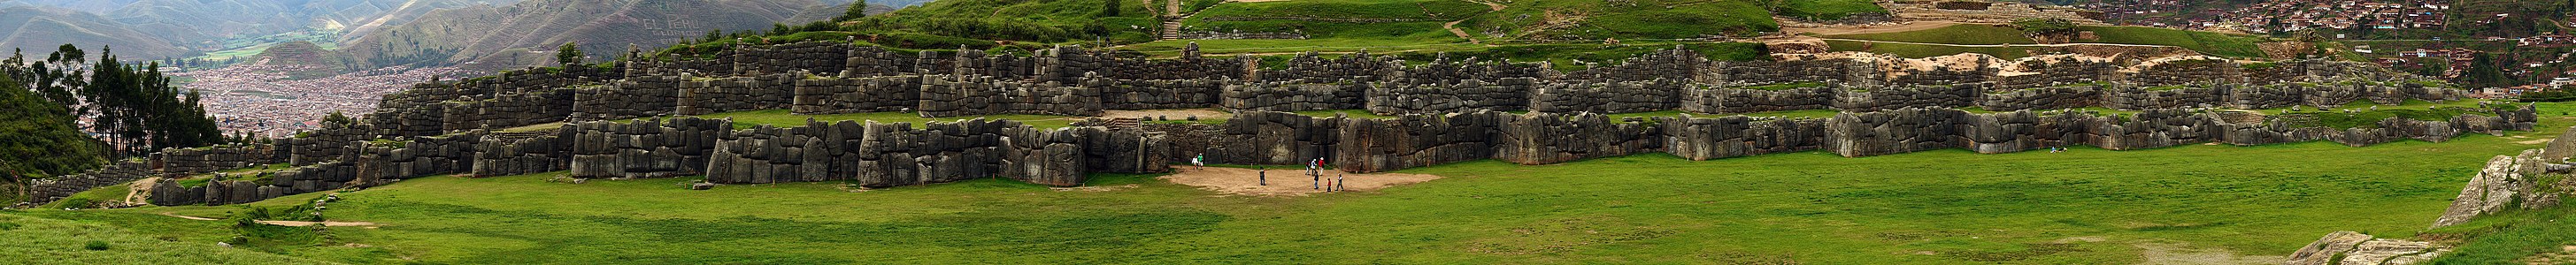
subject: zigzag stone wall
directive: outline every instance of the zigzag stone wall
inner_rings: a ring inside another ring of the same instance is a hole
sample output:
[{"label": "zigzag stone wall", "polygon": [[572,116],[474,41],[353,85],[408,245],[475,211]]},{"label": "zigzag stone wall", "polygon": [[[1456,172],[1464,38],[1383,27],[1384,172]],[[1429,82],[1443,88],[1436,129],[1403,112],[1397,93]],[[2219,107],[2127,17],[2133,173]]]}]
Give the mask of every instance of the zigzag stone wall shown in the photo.
[{"label": "zigzag stone wall", "polygon": [[[591,178],[658,177],[699,174],[724,183],[850,180],[880,187],[998,177],[1051,185],[1079,185],[1082,172],[1157,172],[1169,161],[1206,153],[1218,163],[1296,164],[1320,157],[1353,172],[1381,171],[1480,159],[1536,164],[1659,151],[1697,160],[1813,149],[1860,157],[1949,147],[2000,153],[2076,143],[2127,150],[2206,142],[2252,144],[2321,140],[2360,145],[2407,139],[2439,141],[2464,133],[2527,129],[2534,116],[2528,107],[2438,121],[2386,120],[2365,129],[2292,128],[2285,124],[2228,124],[2207,113],[2155,109],[2221,106],[2249,108],[2459,99],[2462,91],[2414,85],[2419,78],[2349,62],[2291,61],[2253,65],[2206,58],[2114,59],[2060,56],[2013,60],[1984,57],[1917,59],[1862,55],[1784,56],[1769,61],[1721,62],[1675,48],[1616,62],[1587,62],[1584,70],[1561,72],[1546,64],[1441,56],[1421,65],[1364,53],[1328,58],[1309,52],[1267,70],[1254,57],[1206,58],[1187,48],[1179,59],[1145,59],[1067,46],[1021,54],[962,52],[896,52],[829,42],[743,46],[708,57],[620,62],[604,67],[514,71],[492,77],[427,83],[389,96],[360,124],[335,125],[255,151],[167,151],[151,161],[149,170],[121,167],[97,172],[95,180],[61,180],[43,190],[51,193],[128,177],[135,171],[162,173],[201,172],[270,162],[303,166],[264,183],[217,181],[203,187],[156,187],[156,204],[232,203],[437,174],[505,175],[566,170]],[[620,123],[591,122],[670,115],[781,108],[803,113],[914,111],[929,117],[1005,114],[1096,115],[1106,110],[1213,107],[1242,112],[1221,125],[1150,124],[1139,130],[1088,127],[1042,130],[1000,120],[906,126],[838,123],[789,128],[732,129],[726,121],[687,118]],[[1668,117],[1620,120],[1576,112],[1644,112],[1676,109],[1706,114],[1832,109],[1858,112],[1825,119],[1793,119]],[[2131,118],[2031,111],[1973,115],[1958,107],[2005,111],[2101,107],[2149,111]],[[1410,114],[1391,119],[1319,118],[1272,111],[1367,109],[1380,114]],[[551,133],[490,133],[485,130],[565,121],[580,122]],[[1743,87],[1804,82],[1824,86],[1760,91]]]}]

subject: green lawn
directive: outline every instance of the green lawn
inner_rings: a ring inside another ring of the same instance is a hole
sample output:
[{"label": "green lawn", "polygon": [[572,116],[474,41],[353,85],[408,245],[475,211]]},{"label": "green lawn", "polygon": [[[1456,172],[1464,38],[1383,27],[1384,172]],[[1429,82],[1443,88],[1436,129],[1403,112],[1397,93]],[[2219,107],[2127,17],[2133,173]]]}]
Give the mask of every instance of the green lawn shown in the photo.
[{"label": "green lawn", "polygon": [[[382,223],[382,228],[335,228],[309,243],[264,249],[285,255],[358,263],[601,263],[646,264],[755,263],[1668,263],[1793,262],[1815,264],[1955,263],[2120,264],[2149,262],[2148,248],[2231,252],[2238,255],[2283,255],[2330,231],[2353,230],[2384,237],[2411,238],[2434,218],[2488,157],[2538,146],[2514,142],[2555,135],[2570,124],[2565,104],[2544,105],[2545,131],[2512,133],[2513,137],[2468,136],[2445,143],[2401,142],[2358,148],[2318,142],[2249,147],[2196,145],[2129,152],[2081,148],[2065,153],[2031,152],[1985,155],[1955,149],[1859,158],[1807,152],[1700,161],[1650,154],[1538,166],[1479,161],[1399,171],[1446,176],[1439,180],[1382,190],[1288,198],[1227,196],[1135,175],[1098,175],[1088,184],[1105,190],[1056,190],[1002,179],[853,192],[843,183],[728,185],[704,192],[679,187],[694,177],[560,184],[544,180],[556,173],[488,178],[428,177],[352,193],[330,206],[329,219]],[[130,229],[101,235],[200,242],[235,234],[221,226],[154,215],[163,211],[219,218],[239,208],[192,206],[106,210],[9,212],[0,218],[39,217]],[[301,195],[254,204],[265,208],[292,205],[319,195]],[[2528,226],[2513,226],[2495,235],[2560,234]],[[197,257],[202,252],[121,255]]]},{"label": "green lawn", "polygon": [[[31,214],[16,212],[0,212],[0,235],[0,250],[0,260],[30,264],[327,264],[303,258],[283,256],[243,249],[219,247],[214,243],[222,239],[207,237],[197,238],[155,237],[161,233],[136,231],[142,230],[217,231],[228,223],[209,221],[168,222],[156,220],[148,222],[122,222],[125,218],[178,219],[138,214],[112,214],[80,215],[87,220],[75,221],[38,217],[57,214]],[[104,250],[91,250],[93,243]]]},{"label": "green lawn", "polygon": [[2033,44],[2037,42],[2025,36],[2024,32],[2009,25],[1958,24],[1939,28],[1912,31],[1841,35],[1827,35],[1826,38],[1835,38],[1922,43],[1959,44],[1991,45],[1996,44]]}]

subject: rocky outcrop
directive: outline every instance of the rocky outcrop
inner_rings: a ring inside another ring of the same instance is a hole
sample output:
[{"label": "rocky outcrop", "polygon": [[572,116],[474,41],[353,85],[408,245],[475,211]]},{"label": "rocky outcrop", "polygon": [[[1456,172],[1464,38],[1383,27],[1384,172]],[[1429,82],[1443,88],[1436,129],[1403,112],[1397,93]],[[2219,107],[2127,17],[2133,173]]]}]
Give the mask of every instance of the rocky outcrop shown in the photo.
[{"label": "rocky outcrop", "polygon": [[2394,239],[2378,238],[2350,231],[2338,231],[2329,234],[2291,254],[2290,259],[2282,264],[2297,265],[2324,265],[2347,264],[2351,265],[2414,264],[2430,260],[2450,251],[2450,249],[2435,246],[2431,243]]},{"label": "rocky outcrop", "polygon": [[2541,187],[2553,185],[2568,186],[2561,183],[2543,183],[2543,174],[2548,174],[2549,162],[2542,159],[2542,150],[2526,150],[2520,154],[2509,156],[2500,155],[2495,157],[2473,177],[2454,200],[2452,205],[2431,225],[2436,228],[2463,223],[2479,216],[2515,209],[2538,209],[2557,206],[2562,192],[2542,191]]}]

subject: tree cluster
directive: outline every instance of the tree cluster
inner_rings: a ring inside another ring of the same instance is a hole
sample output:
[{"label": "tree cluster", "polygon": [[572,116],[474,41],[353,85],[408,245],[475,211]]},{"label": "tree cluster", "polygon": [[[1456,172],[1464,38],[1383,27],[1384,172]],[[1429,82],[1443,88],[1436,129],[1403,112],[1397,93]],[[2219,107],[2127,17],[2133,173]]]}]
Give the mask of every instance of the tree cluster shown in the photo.
[{"label": "tree cluster", "polygon": [[[200,105],[198,93],[173,87],[170,77],[161,74],[158,61],[135,66],[121,61],[109,50],[102,50],[95,61],[85,60],[93,57],[73,45],[64,45],[40,60],[31,60],[20,53],[0,62],[0,113],[9,115],[0,119],[0,134],[37,136],[0,138],[0,167],[40,174],[67,174],[95,167],[109,157],[138,155],[165,148],[197,147],[222,143],[227,139]],[[83,120],[87,121],[84,128],[74,126]]]}]

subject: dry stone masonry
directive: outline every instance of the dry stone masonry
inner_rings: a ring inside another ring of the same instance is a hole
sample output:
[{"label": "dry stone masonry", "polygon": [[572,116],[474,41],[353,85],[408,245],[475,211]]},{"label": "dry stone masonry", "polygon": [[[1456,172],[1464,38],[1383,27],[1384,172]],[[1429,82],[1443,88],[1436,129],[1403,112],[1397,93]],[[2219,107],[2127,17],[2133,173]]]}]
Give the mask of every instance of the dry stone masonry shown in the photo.
[{"label": "dry stone masonry", "polygon": [[[388,96],[358,124],[338,124],[272,144],[164,151],[145,160],[42,183],[35,197],[44,202],[81,190],[153,176],[176,176],[270,163],[296,167],[266,175],[232,176],[191,187],[170,181],[154,186],[154,204],[229,204],[330,189],[361,188],[411,177],[457,174],[491,176],[567,171],[575,178],[645,178],[702,175],[715,184],[846,181],[877,188],[997,177],[1058,187],[1081,185],[1085,173],[1160,173],[1170,162],[1206,154],[1214,163],[1292,165],[1318,159],[1353,172],[1375,172],[1485,159],[1537,165],[1658,151],[1700,160],[1807,150],[1863,157],[1952,147],[1994,154],[2077,144],[2124,150],[2200,143],[2259,144],[2325,140],[2357,146],[2409,139],[2439,141],[2465,134],[2528,129],[2536,118],[2531,107],[2498,108],[2441,121],[2391,119],[2358,129],[2304,128],[2280,121],[2230,120],[2230,113],[2194,109],[2209,107],[2256,108],[2458,100],[2463,92],[2359,63],[2312,60],[2246,63],[2206,57],[2118,58],[2053,55],[2014,60],[1968,55],[1915,59],[1865,54],[1803,54],[1756,61],[1714,61],[1686,49],[1669,49],[1614,62],[1581,62],[1583,70],[1561,71],[1549,64],[1441,55],[1420,64],[1364,52],[1334,56],[1308,53],[1271,65],[1251,56],[1203,57],[1190,45],[1175,59],[1146,59],[1110,51],[1062,47],[1023,52],[945,51],[900,52],[827,41],[774,45],[738,45],[709,56],[624,61],[604,66],[522,70],[463,80],[434,80]],[[924,117],[1026,114],[1097,116],[1109,110],[1220,108],[1237,113],[1222,123],[1163,123],[1110,127],[1041,128],[1003,119],[892,125],[866,122],[809,122],[801,126],[736,128],[734,122],[682,116],[739,111],[784,109],[799,114],[906,112]],[[1727,114],[1834,109],[1845,113],[1829,118],[1759,118]],[[1287,112],[1362,109],[1391,118],[1311,117]],[[1619,118],[1601,113],[1685,111],[1712,115]],[[2058,110],[2093,107],[2140,111],[2133,116]]]}]

